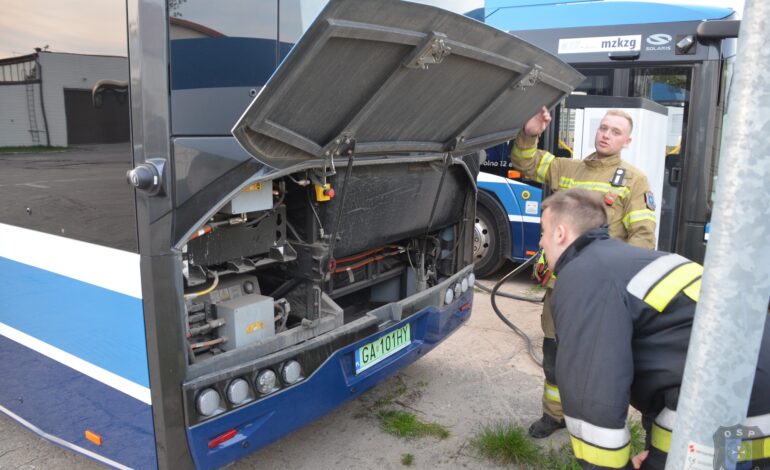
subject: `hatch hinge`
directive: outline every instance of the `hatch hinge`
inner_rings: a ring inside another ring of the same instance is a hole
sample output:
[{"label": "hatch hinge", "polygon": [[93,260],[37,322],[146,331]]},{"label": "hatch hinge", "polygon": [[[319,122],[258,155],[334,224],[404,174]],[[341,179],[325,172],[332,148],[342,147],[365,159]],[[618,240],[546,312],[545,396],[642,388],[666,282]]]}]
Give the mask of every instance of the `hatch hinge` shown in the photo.
[{"label": "hatch hinge", "polygon": [[417,68],[427,70],[429,65],[441,63],[451,53],[451,49],[448,44],[448,38],[445,34],[438,32],[432,32],[421,46],[406,60],[405,65],[408,68]]},{"label": "hatch hinge", "polygon": [[542,70],[540,66],[534,65],[527,73],[525,77],[519,81],[514,85],[514,89],[526,90],[526,89],[535,85],[541,80],[542,76]]}]

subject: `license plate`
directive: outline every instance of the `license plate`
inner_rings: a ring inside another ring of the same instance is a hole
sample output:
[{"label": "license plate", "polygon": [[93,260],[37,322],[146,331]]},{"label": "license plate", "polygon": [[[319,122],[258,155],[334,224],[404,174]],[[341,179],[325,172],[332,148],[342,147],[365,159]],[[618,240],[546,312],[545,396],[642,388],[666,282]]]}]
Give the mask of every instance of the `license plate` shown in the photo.
[{"label": "license plate", "polygon": [[411,343],[411,331],[410,324],[408,324],[383,336],[359,348],[355,352],[355,373],[357,374],[369,368],[402,349],[403,349]]}]

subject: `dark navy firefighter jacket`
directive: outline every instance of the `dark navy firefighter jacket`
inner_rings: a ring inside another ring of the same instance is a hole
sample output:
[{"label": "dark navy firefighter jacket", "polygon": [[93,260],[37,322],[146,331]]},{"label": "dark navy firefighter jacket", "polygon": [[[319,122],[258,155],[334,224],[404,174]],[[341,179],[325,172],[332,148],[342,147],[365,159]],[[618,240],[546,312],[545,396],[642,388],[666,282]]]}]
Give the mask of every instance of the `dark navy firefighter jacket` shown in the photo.
[{"label": "dark navy firefighter jacket", "polygon": [[[700,292],[701,266],[679,255],[643,249],[609,238],[606,227],[587,232],[575,241],[560,257],[554,270],[558,278],[551,300],[558,345],[556,370],[566,422],[576,457],[584,468],[630,468],[630,436],[626,423],[629,404],[641,412],[650,453],[642,469],[663,469],[669,446],[696,304]],[[763,432],[750,441],[743,441],[746,468],[770,468],[770,436],[770,418],[770,322],[766,323],[746,425],[758,426]]]}]

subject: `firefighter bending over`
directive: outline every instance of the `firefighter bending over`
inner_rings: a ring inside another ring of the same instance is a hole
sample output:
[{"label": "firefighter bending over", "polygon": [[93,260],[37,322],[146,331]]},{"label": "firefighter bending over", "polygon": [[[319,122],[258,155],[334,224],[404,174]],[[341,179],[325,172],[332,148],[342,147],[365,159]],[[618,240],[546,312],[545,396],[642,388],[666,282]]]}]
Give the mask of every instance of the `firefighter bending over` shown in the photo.
[{"label": "firefighter bending over", "polygon": [[[601,121],[595,136],[595,152],[582,160],[559,158],[550,153],[536,148],[538,138],[550,123],[552,117],[544,106],[541,111],[530,119],[519,134],[512,148],[511,158],[513,166],[522,171],[528,178],[547,185],[554,191],[572,188],[584,188],[602,195],[604,205],[609,217],[609,234],[613,237],[643,248],[655,249],[655,208],[653,195],[650,190],[648,180],[644,173],[621,159],[621,151],[630,144],[633,127],[633,121],[627,113],[619,110],[609,110]],[[538,278],[547,288],[541,321],[544,334],[543,353],[543,366],[546,377],[544,387],[542,417],[529,428],[530,435],[539,438],[546,437],[564,425],[557,385],[553,372],[556,349],[554,338],[553,323],[549,309],[549,300],[554,281],[544,267],[548,264],[541,260]]]},{"label": "firefighter bending over", "polygon": [[[626,422],[629,404],[641,412],[647,437],[646,451],[634,458],[633,467],[651,470],[664,468],[671,437],[696,303],[700,293],[702,266],[679,255],[641,249],[611,238],[606,227],[607,218],[601,199],[591,192],[575,189],[557,193],[543,202],[541,246],[553,264],[558,280],[550,300],[558,344],[556,376],[561,388],[561,401],[575,456],[584,468],[632,468],[630,437]],[[770,322],[766,322],[746,425],[759,427],[761,433],[743,441],[742,448],[752,449],[742,459],[751,458],[739,468],[770,468],[770,333]]]}]

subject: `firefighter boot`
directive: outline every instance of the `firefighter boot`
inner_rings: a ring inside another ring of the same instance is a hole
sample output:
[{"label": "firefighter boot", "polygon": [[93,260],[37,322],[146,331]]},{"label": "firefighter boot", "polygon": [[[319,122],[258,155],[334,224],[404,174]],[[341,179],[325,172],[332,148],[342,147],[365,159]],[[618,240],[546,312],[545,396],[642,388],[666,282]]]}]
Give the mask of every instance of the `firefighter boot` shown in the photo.
[{"label": "firefighter boot", "polygon": [[544,413],[540,419],[532,423],[528,431],[529,435],[535,438],[541,438],[548,437],[556,431],[566,427],[564,420],[559,421]]}]

